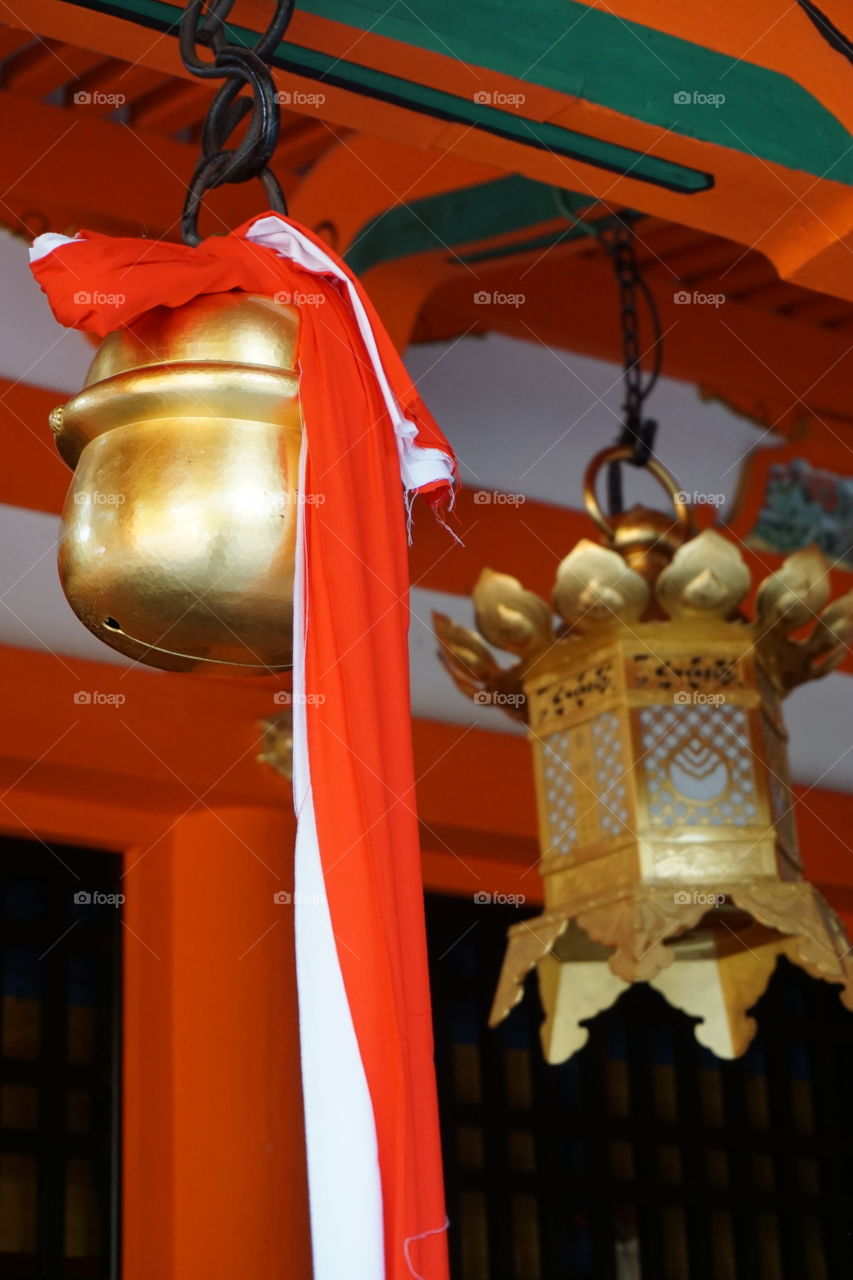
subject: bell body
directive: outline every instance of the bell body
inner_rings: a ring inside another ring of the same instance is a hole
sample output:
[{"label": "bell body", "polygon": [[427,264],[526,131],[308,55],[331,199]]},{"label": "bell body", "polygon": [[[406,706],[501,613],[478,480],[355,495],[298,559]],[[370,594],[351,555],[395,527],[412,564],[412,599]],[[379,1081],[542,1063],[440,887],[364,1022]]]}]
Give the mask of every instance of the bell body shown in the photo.
[{"label": "bell body", "polygon": [[179,308],[158,307],[104,340],[90,369],[84,390],[52,416],[57,448],[75,473],[65,506],[59,552],[60,577],[69,603],[88,629],[113,648],[145,664],[176,671],[217,669],[262,674],[290,667],[292,654],[292,607],[301,430],[296,365],[299,311],[268,298],[234,292],[200,297]]}]

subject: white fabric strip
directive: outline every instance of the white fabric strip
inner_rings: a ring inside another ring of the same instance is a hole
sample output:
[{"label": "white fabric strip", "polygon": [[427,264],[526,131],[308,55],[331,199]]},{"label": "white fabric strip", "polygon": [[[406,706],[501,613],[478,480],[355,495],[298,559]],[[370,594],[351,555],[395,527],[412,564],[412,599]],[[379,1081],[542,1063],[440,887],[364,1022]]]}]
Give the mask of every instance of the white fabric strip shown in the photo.
[{"label": "white fabric strip", "polygon": [[[305,522],[308,505],[299,503],[294,596],[293,735],[293,788],[297,822],[294,896],[298,1000],[314,1280],[382,1280],[385,1275],[383,1205],[373,1107],[344,986],[324,883],[316,826],[307,739],[307,716],[313,709],[305,700],[305,652],[310,601],[305,566]],[[304,493],[308,434],[304,429],[300,463],[299,490]]]},{"label": "white fabric strip", "polygon": [[453,488],[453,466],[450,458],[440,449],[422,447],[415,444],[417,426],[403,415],[391,389],[378,351],[372,327],[358,293],[351,280],[341,271],[332,258],[290,224],[275,216],[267,216],[252,224],[247,233],[247,239],[264,246],[314,272],[333,275],[344,284],[394,428],[400,461],[402,483],[406,490],[416,490],[435,481],[445,481]]},{"label": "white fabric strip", "polygon": [[35,239],[29,249],[29,260],[31,264],[46,256],[55,249],[67,244],[78,243],[83,243],[83,239],[79,237],[69,237],[59,233],[44,233]]}]

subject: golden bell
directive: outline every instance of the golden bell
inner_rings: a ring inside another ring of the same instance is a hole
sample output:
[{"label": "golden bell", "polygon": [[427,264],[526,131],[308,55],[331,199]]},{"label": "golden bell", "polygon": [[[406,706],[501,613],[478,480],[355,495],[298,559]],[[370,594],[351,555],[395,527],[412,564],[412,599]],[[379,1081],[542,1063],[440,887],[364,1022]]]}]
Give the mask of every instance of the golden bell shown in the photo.
[{"label": "golden bell", "polygon": [[292,655],[292,607],[301,429],[296,364],[299,310],[266,297],[235,292],[199,297],[179,308],[158,307],[103,340],[81,392],[50,416],[59,453],[75,472],[64,510],[59,552],[60,577],[69,603],[84,625],[103,642],[140,662],[173,671],[231,669],[262,674],[290,667]]}]

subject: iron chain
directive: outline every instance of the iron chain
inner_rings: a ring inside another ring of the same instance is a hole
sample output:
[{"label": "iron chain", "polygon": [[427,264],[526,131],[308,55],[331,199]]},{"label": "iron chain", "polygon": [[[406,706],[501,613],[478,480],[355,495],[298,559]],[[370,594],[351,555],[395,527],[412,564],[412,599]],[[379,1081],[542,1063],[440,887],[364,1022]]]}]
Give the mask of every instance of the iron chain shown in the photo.
[{"label": "iron chain", "polygon": [[[632,449],[631,465],[644,467],[652,456],[657,425],[656,421],[643,417],[644,403],[656,382],[660,371],[661,349],[660,325],[653,297],[640,272],[636,256],[635,236],[630,226],[620,222],[614,230],[601,237],[610,256],[619,290],[625,396],[622,408],[624,422],[617,444]],[[651,372],[647,377],[642,370],[638,307],[639,294],[643,297],[652,319],[654,364]],[[620,464],[614,463],[608,469],[608,495],[611,514],[618,514],[623,508]]]},{"label": "iron chain", "polygon": [[[292,15],[295,0],[278,0],[271,22],[252,47],[231,43],[226,24],[235,0],[189,0],[180,23],[179,42],[183,63],[194,76],[223,80],[208,111],[202,133],[200,158],[189,185],[181,223],[183,241],[193,246],[199,244],[198,219],[205,192],[220,185],[260,179],[266,192],[269,208],[286,214],[286,201],[278,181],[269,166],[279,137],[280,111],[269,61],[284,35]],[[248,114],[250,118],[242,140],[234,147],[226,145]],[[213,62],[201,55],[208,50],[214,54]],[[245,87],[250,95],[240,95]]]}]

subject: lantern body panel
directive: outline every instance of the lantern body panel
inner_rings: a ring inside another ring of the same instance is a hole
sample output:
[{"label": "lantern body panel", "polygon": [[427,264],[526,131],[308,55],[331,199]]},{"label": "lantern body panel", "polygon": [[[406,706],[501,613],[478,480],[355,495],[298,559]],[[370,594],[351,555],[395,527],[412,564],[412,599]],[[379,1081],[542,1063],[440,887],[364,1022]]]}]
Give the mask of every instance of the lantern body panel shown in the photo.
[{"label": "lantern body panel", "polygon": [[789,809],[784,729],[778,719],[778,702],[766,706],[757,679],[753,631],[748,625],[719,623],[688,645],[680,625],[651,623],[612,629],[607,639],[570,637],[559,641],[525,678],[537,781],[547,905],[586,900],[628,885],[721,883],[763,876],[788,878],[799,873],[792,830],[777,839],[773,813]]},{"label": "lantern body panel", "polygon": [[176,310],[160,307],[107,338],[95,358],[86,388],[56,416],[57,447],[75,471],[64,512],[59,558],[61,580],[69,602],[84,624],[107,644],[140,661],[175,671],[223,666],[262,673],[287,667],[291,661],[292,603],[301,432],[295,355],[299,321],[297,309],[267,299],[233,293],[200,298]]}]

